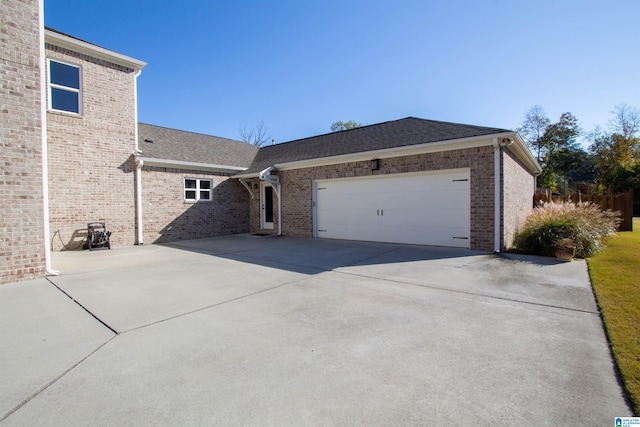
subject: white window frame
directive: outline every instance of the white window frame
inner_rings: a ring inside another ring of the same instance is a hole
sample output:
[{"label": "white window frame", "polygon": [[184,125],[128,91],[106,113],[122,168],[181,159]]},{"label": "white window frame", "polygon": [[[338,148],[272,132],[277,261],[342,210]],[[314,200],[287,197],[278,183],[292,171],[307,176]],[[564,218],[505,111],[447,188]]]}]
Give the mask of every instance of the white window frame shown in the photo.
[{"label": "white window frame", "polygon": [[[82,68],[76,64],[72,64],[62,61],[54,59],[47,59],[48,95],[48,109],[52,111],[61,112],[69,114],[78,115],[82,115]],[[78,89],[71,87],[52,83],[51,74],[51,62],[54,62],[73,67],[78,69]],[[78,96],[78,112],[66,110],[62,110],[53,108],[53,99],[52,89],[57,89],[69,92],[76,93]]]},{"label": "white window frame", "polygon": [[[201,178],[185,177],[183,183],[183,187],[184,201],[187,203],[208,203],[212,202],[213,188],[213,184],[212,179],[205,178]],[[187,180],[196,182],[196,188],[187,188]],[[195,191],[195,198],[187,198],[187,191]],[[208,192],[209,198],[205,199],[201,197],[201,192],[205,192],[204,191]],[[209,182],[209,188],[201,188],[201,182]]]}]

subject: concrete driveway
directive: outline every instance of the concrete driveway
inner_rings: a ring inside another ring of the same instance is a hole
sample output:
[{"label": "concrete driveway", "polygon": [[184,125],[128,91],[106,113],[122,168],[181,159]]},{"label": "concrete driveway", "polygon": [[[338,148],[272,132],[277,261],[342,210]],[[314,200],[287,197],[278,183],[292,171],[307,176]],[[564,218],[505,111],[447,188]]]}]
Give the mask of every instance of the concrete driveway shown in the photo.
[{"label": "concrete driveway", "polygon": [[481,253],[465,250],[401,245],[238,235],[160,245],[120,248],[107,251],[54,253],[54,266],[64,272],[58,277],[0,286],[0,419],[3,425],[336,425],[612,425],[615,416],[631,416],[616,375],[583,260],[562,264],[546,258]]}]

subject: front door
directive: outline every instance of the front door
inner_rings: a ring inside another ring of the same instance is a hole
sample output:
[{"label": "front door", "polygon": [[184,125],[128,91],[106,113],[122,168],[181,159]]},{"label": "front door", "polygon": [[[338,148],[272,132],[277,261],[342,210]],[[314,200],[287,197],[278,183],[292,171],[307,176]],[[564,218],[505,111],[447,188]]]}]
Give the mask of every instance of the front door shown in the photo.
[{"label": "front door", "polygon": [[265,183],[261,183],[261,197],[260,201],[261,205],[261,229],[273,229],[274,226],[273,221],[273,187],[269,184]]}]

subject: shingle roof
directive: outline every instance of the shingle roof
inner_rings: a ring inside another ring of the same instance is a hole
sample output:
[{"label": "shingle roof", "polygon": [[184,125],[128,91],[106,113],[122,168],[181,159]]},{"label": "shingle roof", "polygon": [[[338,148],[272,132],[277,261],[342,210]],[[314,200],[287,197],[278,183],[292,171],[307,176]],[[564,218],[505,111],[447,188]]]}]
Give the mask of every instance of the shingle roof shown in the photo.
[{"label": "shingle roof", "polygon": [[53,32],[82,42],[85,43],[105,49],[107,49],[102,46],[100,46],[94,43],[84,40],[80,38],[61,31],[48,26],[44,26],[45,30],[48,30]]},{"label": "shingle roof", "polygon": [[[138,127],[139,147],[143,157],[168,160],[230,166],[248,167],[251,163],[259,148],[245,142],[213,136],[139,123]],[[154,142],[144,141],[149,140]]]},{"label": "shingle roof", "polygon": [[411,117],[406,118],[308,138],[260,148],[249,169],[240,174],[251,174],[259,172],[272,165],[296,161],[328,157],[429,143],[510,132],[510,130],[453,123],[429,120]]}]

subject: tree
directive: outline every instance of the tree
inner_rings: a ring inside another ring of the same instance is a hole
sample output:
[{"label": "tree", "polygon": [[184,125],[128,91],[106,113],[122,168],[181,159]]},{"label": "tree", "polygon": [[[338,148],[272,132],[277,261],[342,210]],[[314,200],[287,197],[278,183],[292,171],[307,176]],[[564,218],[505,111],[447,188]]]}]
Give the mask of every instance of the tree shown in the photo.
[{"label": "tree", "polygon": [[241,140],[248,143],[259,147],[265,144],[271,137],[268,133],[268,130],[262,121],[257,125],[250,128],[244,125],[239,129],[239,132]]},{"label": "tree", "polygon": [[568,171],[567,176],[568,184],[574,191],[578,191],[582,193],[593,193],[594,185],[597,175],[597,170],[594,156],[583,150],[580,150],[576,164],[579,165],[574,169]]},{"label": "tree", "polygon": [[525,114],[521,127],[517,128],[517,130],[521,135],[531,150],[536,153],[538,162],[541,162],[544,152],[544,148],[542,145],[542,138],[548,125],[550,124],[550,120],[547,116],[543,108],[539,105],[533,105]]},{"label": "tree", "polygon": [[574,191],[579,187],[585,190],[596,178],[592,157],[577,144],[563,147],[556,151],[552,159],[552,168],[556,176],[555,186],[564,194],[568,194]]},{"label": "tree", "polygon": [[612,112],[613,116],[608,122],[609,132],[597,127],[590,135],[591,144],[590,150],[596,160],[598,174],[596,182],[598,191],[612,193],[623,192],[640,185],[640,140],[638,136],[640,132],[640,109],[624,104],[617,104]]},{"label": "tree", "polygon": [[346,121],[348,122],[338,121],[332,123],[331,128],[330,126],[332,132],[347,130],[353,129],[356,128],[363,126],[362,124],[352,120]]},{"label": "tree", "polygon": [[538,180],[539,186],[555,189],[561,189],[564,194],[568,193],[568,184],[574,184],[568,181],[569,173],[574,170],[580,168],[586,159],[587,155],[582,149],[577,141],[577,139],[581,132],[577,118],[568,112],[564,112],[561,116],[558,122],[547,125],[542,136],[538,140],[538,145],[543,148],[542,155],[540,162],[543,167],[543,171]]}]

